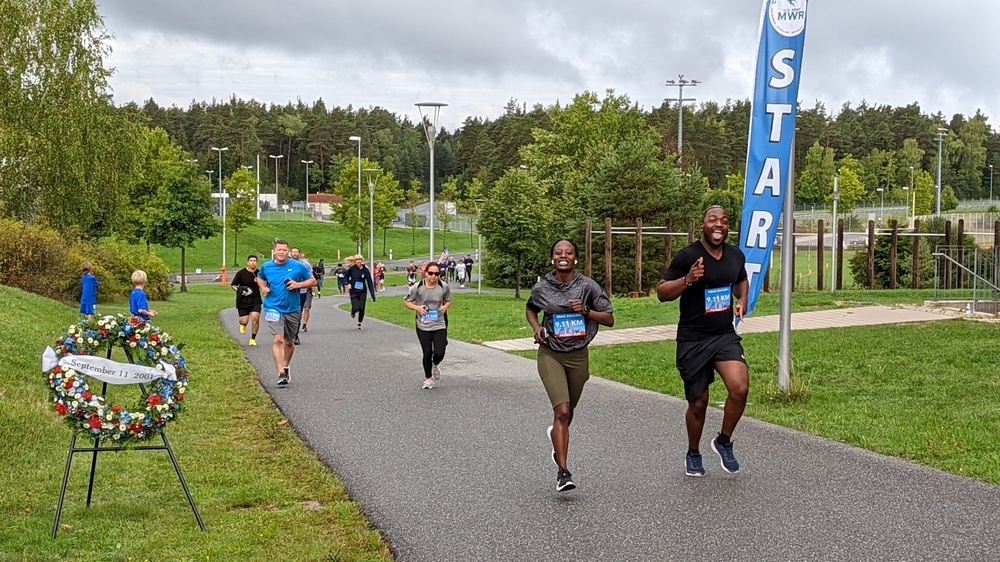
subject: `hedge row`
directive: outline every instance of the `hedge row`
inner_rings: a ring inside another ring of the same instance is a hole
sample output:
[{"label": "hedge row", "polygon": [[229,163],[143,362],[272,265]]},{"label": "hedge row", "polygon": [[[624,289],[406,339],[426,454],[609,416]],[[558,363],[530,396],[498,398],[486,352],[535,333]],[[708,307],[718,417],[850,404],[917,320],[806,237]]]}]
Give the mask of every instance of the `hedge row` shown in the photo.
[{"label": "hedge row", "polygon": [[18,288],[36,294],[69,303],[78,302],[80,297],[82,264],[87,261],[92,262],[94,274],[101,284],[98,294],[99,301],[103,302],[126,295],[132,290],[131,275],[137,269],[145,270],[149,280],[145,289],[151,300],[163,300],[170,296],[172,289],[166,264],[155,253],[128,248],[114,240],[91,241],[82,239],[76,232],[62,233],[49,228],[3,218],[0,222],[0,284]]}]

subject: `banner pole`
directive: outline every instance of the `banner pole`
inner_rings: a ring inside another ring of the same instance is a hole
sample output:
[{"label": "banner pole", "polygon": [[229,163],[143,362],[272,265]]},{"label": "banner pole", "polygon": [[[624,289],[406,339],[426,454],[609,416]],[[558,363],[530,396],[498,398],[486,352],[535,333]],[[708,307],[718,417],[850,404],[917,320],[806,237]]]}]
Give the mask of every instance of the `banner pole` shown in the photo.
[{"label": "banner pole", "polygon": [[787,190],[784,195],[784,202],[782,214],[782,225],[783,229],[781,255],[781,271],[779,337],[778,386],[780,392],[787,393],[790,387],[791,371],[791,309],[792,287],[794,279],[794,196],[795,158],[795,132],[793,128],[792,135],[792,147],[788,170]]}]

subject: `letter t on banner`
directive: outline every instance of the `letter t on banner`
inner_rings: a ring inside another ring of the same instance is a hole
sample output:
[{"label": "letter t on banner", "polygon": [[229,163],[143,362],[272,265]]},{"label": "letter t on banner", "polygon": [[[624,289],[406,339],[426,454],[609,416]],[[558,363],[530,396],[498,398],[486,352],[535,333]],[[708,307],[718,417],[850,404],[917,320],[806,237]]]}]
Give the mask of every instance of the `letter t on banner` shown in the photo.
[{"label": "letter t on banner", "polygon": [[746,267],[749,279],[748,314],[753,310],[763,284],[763,275],[768,265],[775,240],[791,163],[802,55],[805,35],[807,0],[764,0],[761,18],[761,32],[756,64],[756,73],[748,145],[746,179],[739,246],[746,256]]}]

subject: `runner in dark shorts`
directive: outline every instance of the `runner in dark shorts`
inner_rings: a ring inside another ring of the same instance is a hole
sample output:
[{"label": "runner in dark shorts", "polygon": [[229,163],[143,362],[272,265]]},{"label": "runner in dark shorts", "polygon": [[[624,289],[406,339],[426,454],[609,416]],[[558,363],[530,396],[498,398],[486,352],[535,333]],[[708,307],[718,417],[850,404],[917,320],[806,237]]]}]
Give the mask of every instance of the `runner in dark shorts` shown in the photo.
[{"label": "runner in dark shorts", "polygon": [[300,262],[289,257],[290,251],[287,242],[276,238],[274,242],[273,259],[263,264],[260,268],[257,278],[263,300],[263,312],[264,320],[273,336],[272,354],[278,373],[278,385],[286,385],[290,382],[289,365],[294,352],[294,342],[298,335],[299,323],[301,319],[301,305],[299,297],[299,289],[311,289],[316,283],[311,268]]},{"label": "runner in dark shorts", "polygon": [[685,387],[685,396],[689,403],[686,419],[689,449],[686,456],[685,473],[689,476],[703,476],[705,471],[699,449],[709,398],[709,387],[714,380],[715,372],[719,373],[728,391],[721,431],[711,442],[711,447],[719,456],[722,468],[729,473],[739,472],[739,464],[734,455],[731,437],[745,408],[749,384],[749,373],[740,338],[733,325],[734,316],[741,318],[746,309],[749,288],[744,255],[738,247],[725,243],[728,232],[728,216],[721,206],[711,206],[703,214],[702,237],[675,255],[656,289],[660,301],[670,301],[680,298],[680,319],[678,324],[676,364]]},{"label": "runner in dark shorts", "polygon": [[597,334],[599,325],[610,327],[614,324],[613,307],[602,288],[594,280],[574,270],[578,255],[577,245],[571,240],[563,239],[556,242],[550,250],[550,262],[555,269],[534,285],[526,305],[526,318],[533,331],[535,342],[539,344],[537,359],[537,371],[552,405],[553,423],[546,431],[552,446],[551,457],[557,468],[556,491],[561,492],[576,489],[576,484],[567,466],[570,427],[585,384],[589,378],[589,344]]},{"label": "runner in dark shorts", "polygon": [[258,257],[252,254],[247,257],[246,267],[237,272],[233,277],[231,284],[232,289],[236,292],[236,306],[239,318],[240,333],[244,334],[249,323],[251,327],[251,334],[247,345],[256,346],[256,338],[258,333],[262,299],[259,286],[256,281]]}]

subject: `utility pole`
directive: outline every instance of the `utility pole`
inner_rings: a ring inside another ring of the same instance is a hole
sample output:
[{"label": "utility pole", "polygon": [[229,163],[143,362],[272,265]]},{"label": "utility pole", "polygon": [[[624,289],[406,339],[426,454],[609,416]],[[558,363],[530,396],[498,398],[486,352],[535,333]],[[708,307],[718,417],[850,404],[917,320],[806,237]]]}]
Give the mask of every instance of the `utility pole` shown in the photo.
[{"label": "utility pole", "polygon": [[689,80],[684,78],[684,74],[678,74],[678,80],[671,79],[666,81],[666,86],[674,86],[678,87],[678,96],[676,100],[678,104],[678,144],[677,149],[678,157],[677,161],[679,170],[682,166],[683,122],[683,103],[687,101],[695,101],[695,98],[683,98],[683,87],[688,86],[694,87],[702,82],[698,80]]}]

